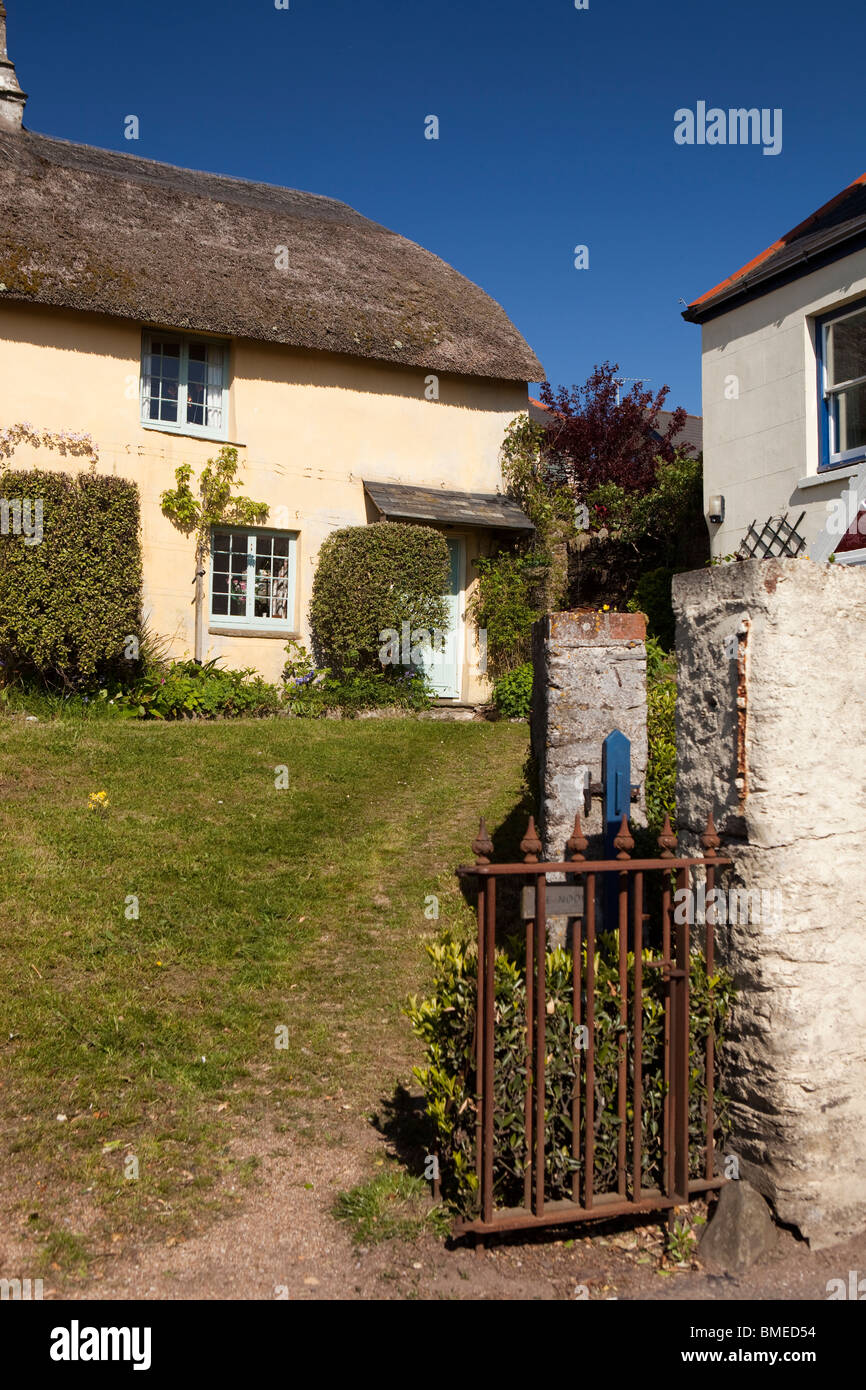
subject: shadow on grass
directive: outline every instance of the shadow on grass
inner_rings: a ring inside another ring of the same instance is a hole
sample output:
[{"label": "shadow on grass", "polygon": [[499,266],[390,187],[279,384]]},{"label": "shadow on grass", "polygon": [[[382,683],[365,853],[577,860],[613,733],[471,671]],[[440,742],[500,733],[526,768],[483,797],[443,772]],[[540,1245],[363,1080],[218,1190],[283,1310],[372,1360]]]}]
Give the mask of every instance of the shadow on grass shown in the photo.
[{"label": "shadow on grass", "polygon": [[428,1154],[435,1152],[435,1131],[426,1111],[424,1094],[414,1095],[402,1084],[398,1084],[392,1096],[383,1098],[380,1110],[373,1117],[374,1128],[388,1141],[399,1161],[411,1175],[424,1177]]},{"label": "shadow on grass", "polygon": [[[489,856],[492,863],[519,863],[524,859],[519,845],[527,832],[530,817],[536,814],[534,785],[535,775],[530,753],[524,768],[524,783],[520,797],[499,824],[488,828],[494,851]],[[518,877],[503,877],[497,881],[497,937],[513,931],[519,921],[518,900],[523,881]],[[478,879],[470,873],[461,876],[459,880],[462,896],[474,913],[477,907]],[[467,866],[471,865],[473,857],[471,848],[464,862]]]}]

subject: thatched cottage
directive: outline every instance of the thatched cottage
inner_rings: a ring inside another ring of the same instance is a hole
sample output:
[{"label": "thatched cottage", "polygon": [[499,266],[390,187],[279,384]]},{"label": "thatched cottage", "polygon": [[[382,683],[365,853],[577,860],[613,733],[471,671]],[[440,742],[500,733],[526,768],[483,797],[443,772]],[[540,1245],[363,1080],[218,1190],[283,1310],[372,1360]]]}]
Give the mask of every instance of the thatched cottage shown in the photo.
[{"label": "thatched cottage", "polygon": [[[318,548],[334,528],[392,518],[440,526],[452,549],[453,642],[435,677],[442,698],[471,702],[487,694],[474,635],[464,617],[476,556],[529,524],[516,507],[500,495],[499,449],[506,426],[527,404],[527,384],[544,376],[539,362],[498,303],[436,256],[331,198],[179,168],[35,134],[23,128],[24,97],[6,52],[6,15],[0,2],[0,427],[27,420],[40,429],[87,432],[99,447],[99,469],[136,480],[141,492],[146,616],[152,630],[171,639],[175,655],[194,652],[190,543],[161,513],[160,498],[181,462],[198,469],[226,443],[239,448],[245,494],[270,506],[268,525],[221,537],[211,556],[203,654],[278,677],[289,636],[307,637],[306,616]],[[21,447],[14,465],[72,468],[86,465]],[[281,582],[244,585],[242,593],[227,593],[229,564]]]}]

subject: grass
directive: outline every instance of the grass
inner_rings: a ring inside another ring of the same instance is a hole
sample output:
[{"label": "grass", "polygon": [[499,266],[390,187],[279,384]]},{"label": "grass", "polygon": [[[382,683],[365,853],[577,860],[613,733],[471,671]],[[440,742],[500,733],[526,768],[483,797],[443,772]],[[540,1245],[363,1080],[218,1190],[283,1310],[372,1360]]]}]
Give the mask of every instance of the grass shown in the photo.
[{"label": "grass", "polygon": [[427,1232],[443,1236],[450,1230],[451,1218],[442,1206],[431,1206],[429,1185],[422,1178],[411,1176],[397,1168],[382,1173],[338,1196],[333,1208],[333,1215],[351,1228],[353,1243],[368,1246],[390,1239],[414,1240]]},{"label": "grass", "polygon": [[[0,1160],[12,1179],[4,1201],[18,1203],[20,1217],[39,1206],[33,1234],[49,1243],[71,1195],[85,1196],[100,1214],[90,1245],[124,1230],[153,1227],[173,1234],[251,1178],[254,1169],[235,1160],[233,1142],[262,1117],[295,1133],[304,1106],[333,1095],[357,1112],[369,1108],[419,1059],[401,1010],[406,997],[427,982],[423,942],[439,929],[424,913],[435,894],[442,922],[462,920],[468,911],[452,871],[467,859],[480,812],[495,827],[521,802],[526,727],[405,720],[357,722],[240,721],[162,726],[96,720],[25,723],[21,717],[0,719]],[[88,809],[91,793],[107,792],[107,810]],[[279,767],[289,770],[285,791],[275,786]]]}]

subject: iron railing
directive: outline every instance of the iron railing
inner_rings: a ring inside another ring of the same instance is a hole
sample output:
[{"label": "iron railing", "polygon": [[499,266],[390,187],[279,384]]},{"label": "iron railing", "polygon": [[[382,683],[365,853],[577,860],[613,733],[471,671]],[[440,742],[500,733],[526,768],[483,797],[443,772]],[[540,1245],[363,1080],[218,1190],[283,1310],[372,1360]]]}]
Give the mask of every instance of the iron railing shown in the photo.
[{"label": "iron railing", "polygon": [[[704,872],[707,896],[714,887],[717,867],[733,862],[718,855],[719,839],[710,813],[702,839],[703,857],[677,857],[677,842],[667,819],[658,840],[659,858],[631,859],[634,841],[624,816],[616,839],[617,859],[586,860],[588,844],[577,815],[565,862],[541,862],[542,847],[532,817],[521,845],[523,863],[490,863],[493,846],[483,820],[473,846],[476,862],[456,872],[478,880],[478,959],[475,1043],[476,1143],[479,1212],[455,1222],[455,1234],[485,1234],[591,1220],[682,1205],[695,1195],[721,1186],[725,1179],[715,1173],[715,1041],[712,1000],[715,953],[713,914],[703,914],[704,948],[710,1003],[710,1021],[704,1051],[705,1100],[702,1179],[689,1177],[690,964],[692,952],[689,913],[672,911],[672,891],[690,888],[696,869]],[[523,1206],[494,1209],[494,1119],[495,969],[498,882],[515,877],[528,879],[535,887],[534,916],[526,922],[525,961],[526,996],[525,1151]],[[547,886],[550,873],[583,885],[583,913],[568,917],[567,938],[573,962],[571,984],[573,1025],[585,1028],[586,1047],[574,1065],[571,1119],[573,1173],[571,1199],[547,1199],[545,1168]],[[599,926],[617,932],[619,1021],[616,1098],[617,1154],[615,1191],[596,1192],[594,1183],[596,1116],[595,1064],[596,943]],[[664,1002],[664,1086],[660,1185],[642,1186],[642,1044],[644,971],[660,970]],[[646,887],[649,876],[660,875],[660,956],[645,955]],[[597,890],[609,875],[615,875],[615,921],[599,922],[605,895]],[[633,954],[633,987],[629,999],[628,978],[629,937]],[[631,1089],[628,1073],[629,1012],[631,1016]],[[631,1172],[627,1164],[629,1116],[631,1127]]]}]

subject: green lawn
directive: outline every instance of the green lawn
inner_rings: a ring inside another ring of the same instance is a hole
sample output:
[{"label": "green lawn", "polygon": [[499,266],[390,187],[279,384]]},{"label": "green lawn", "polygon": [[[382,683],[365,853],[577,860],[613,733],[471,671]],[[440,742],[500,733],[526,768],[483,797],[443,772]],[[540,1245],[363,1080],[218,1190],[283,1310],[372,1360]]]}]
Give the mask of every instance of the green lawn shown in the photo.
[{"label": "green lawn", "polygon": [[[398,720],[354,722],[275,720],[176,725],[64,720],[26,724],[18,717],[0,721],[0,1162],[15,1165],[14,1202],[30,1206],[40,1190],[38,1223],[51,1259],[78,1259],[60,1229],[65,1197],[90,1189],[112,1233],[152,1222],[163,1231],[178,1230],[215,1197],[217,1180],[234,1161],[227,1147],[231,1135],[267,1110],[291,1127],[305,1102],[340,1091],[353,1109],[374,1106],[418,1057],[401,1009],[406,996],[427,980],[423,942],[438,926],[423,915],[428,894],[438,894],[442,922],[466,916],[452,870],[467,859],[480,812],[494,828],[521,802],[527,731],[523,725]],[[88,809],[89,795],[105,791],[108,812]],[[123,1176],[129,1158],[138,1159],[138,1180]],[[274,787],[280,766],[288,768],[288,789]],[[289,1033],[286,1051],[274,1046],[281,1026]]]}]

